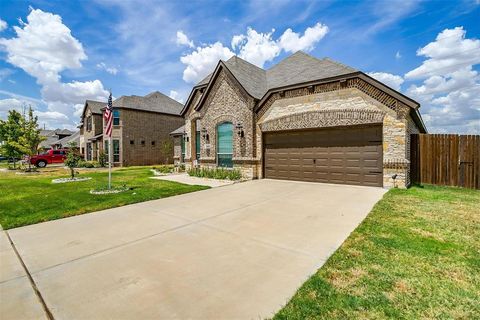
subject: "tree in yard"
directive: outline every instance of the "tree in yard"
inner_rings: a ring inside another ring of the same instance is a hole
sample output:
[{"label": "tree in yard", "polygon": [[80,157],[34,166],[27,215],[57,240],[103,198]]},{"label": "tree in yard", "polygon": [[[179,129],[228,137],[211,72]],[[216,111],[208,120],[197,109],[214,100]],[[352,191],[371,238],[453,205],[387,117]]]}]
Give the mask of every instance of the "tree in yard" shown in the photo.
[{"label": "tree in yard", "polygon": [[21,133],[17,141],[11,143],[15,146],[21,151],[21,153],[28,156],[28,167],[30,172],[31,168],[30,157],[36,153],[41,142],[47,138],[40,136],[40,130],[38,127],[38,117],[33,115],[33,111],[31,107],[29,107],[28,118],[24,115],[21,119],[21,127],[20,131]]},{"label": "tree in yard", "polygon": [[64,160],[64,164],[70,169],[71,179],[74,179],[75,174],[74,169],[78,166],[80,159],[80,158],[76,152],[76,144],[75,142],[71,142],[68,144],[69,148],[67,152],[66,159]]},{"label": "tree in yard", "polygon": [[16,159],[20,158],[23,154],[21,149],[17,144],[22,133],[22,116],[17,110],[11,110],[8,112],[8,116],[7,120],[0,120],[0,152],[9,158],[13,158],[13,164],[15,169]]}]

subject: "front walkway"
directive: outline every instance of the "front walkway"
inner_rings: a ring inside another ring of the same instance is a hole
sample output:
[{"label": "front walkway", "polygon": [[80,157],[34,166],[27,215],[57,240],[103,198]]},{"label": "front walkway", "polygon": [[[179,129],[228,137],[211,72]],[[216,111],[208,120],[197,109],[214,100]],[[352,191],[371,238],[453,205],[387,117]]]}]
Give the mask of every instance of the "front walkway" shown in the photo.
[{"label": "front walkway", "polygon": [[[246,319],[270,317],[286,303],[300,285],[323,264],[365,217],[372,207],[384,195],[385,189],[374,188],[265,180],[257,180],[173,197],[136,204],[15,229],[8,231],[53,317],[59,319],[174,319],[178,318],[205,319]],[[6,318],[29,318],[23,314],[31,309],[33,319],[38,311],[38,302],[21,294],[27,285],[20,274],[4,278],[0,286],[2,297],[2,316]],[[7,308],[15,304],[18,308]]]}]

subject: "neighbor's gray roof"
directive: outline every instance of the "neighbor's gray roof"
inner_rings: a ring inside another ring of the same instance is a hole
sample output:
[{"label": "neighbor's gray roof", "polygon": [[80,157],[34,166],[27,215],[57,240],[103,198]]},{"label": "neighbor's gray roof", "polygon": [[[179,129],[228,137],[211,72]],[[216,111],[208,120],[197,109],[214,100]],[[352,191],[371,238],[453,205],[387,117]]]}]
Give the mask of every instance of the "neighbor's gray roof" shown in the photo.
[{"label": "neighbor's gray roof", "polygon": [[[337,76],[358,71],[328,58],[318,59],[301,51],[298,51],[267,70],[258,67],[236,56],[235,56],[223,63],[249,94],[255,98],[260,99],[264,96],[267,91],[271,89]],[[206,84],[210,81],[212,74],[210,74],[196,85],[198,86]]]},{"label": "neighbor's gray roof", "polygon": [[66,129],[61,129],[58,128],[53,130],[46,129],[48,130],[40,130],[40,135],[47,138],[46,140],[42,141],[39,145],[39,147],[44,148],[48,148],[57,141],[59,140],[58,134],[63,135],[70,135],[74,133],[73,131]]},{"label": "neighbor's gray roof", "polygon": [[157,91],[155,91],[143,97],[134,95],[130,96],[122,96],[113,102],[113,106],[117,108],[125,108],[141,110],[146,111],[163,113],[175,115],[180,115],[183,105],[177,101]]},{"label": "neighbor's gray roof", "polygon": [[170,133],[170,135],[174,136],[179,135],[183,135],[185,132],[185,125],[184,125],[180,127]]},{"label": "neighbor's gray roof", "polygon": [[71,135],[75,133],[75,132],[68,129],[56,129],[55,132],[55,134],[60,135]]},{"label": "neighbor's gray roof", "polygon": [[63,138],[59,140],[53,142],[51,145],[59,145],[62,147],[66,147],[70,144],[68,143],[75,142],[77,147],[78,146],[80,145],[80,133],[78,130],[71,135]]}]

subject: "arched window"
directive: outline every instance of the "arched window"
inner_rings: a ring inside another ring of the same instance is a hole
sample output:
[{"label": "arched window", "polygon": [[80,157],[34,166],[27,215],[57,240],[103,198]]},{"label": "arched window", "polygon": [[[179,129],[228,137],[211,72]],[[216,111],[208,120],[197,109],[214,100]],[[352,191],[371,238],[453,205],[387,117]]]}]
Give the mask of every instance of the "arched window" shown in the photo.
[{"label": "arched window", "polygon": [[233,167],[233,163],[232,159],[233,153],[233,124],[229,122],[221,123],[217,128],[217,163],[219,167]]}]

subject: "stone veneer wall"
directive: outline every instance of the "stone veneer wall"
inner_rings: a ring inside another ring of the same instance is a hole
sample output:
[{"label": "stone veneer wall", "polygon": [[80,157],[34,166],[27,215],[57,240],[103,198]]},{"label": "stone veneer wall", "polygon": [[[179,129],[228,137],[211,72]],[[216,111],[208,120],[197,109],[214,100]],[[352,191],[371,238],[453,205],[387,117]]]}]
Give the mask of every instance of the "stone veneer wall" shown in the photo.
[{"label": "stone veneer wall", "polygon": [[[383,129],[384,187],[390,187],[394,186],[403,187],[409,186],[409,150],[410,132],[418,129],[408,114],[409,108],[397,101],[393,101],[387,96],[381,96],[383,102],[379,102],[377,93],[370,95],[364,90],[359,89],[357,81],[352,81],[350,86],[348,82],[342,85],[338,82],[307,88],[298,89],[287,91],[282,95],[276,93],[266,101],[267,107],[260,110],[257,120],[257,157],[261,158],[262,131],[271,131],[293,129],[301,129],[350,125],[357,125],[375,123],[383,123]],[[391,177],[397,173],[395,183]],[[258,168],[260,176],[262,168],[261,164]]]},{"label": "stone veneer wall", "polygon": [[[186,143],[186,153],[185,157],[187,167],[192,166],[192,151],[195,147],[195,128],[196,120],[200,119],[200,126],[199,131],[204,128],[207,130],[208,140],[202,135],[200,142],[201,143],[199,165],[207,167],[212,167],[216,166],[216,136],[217,126],[224,122],[230,122],[234,125],[233,140],[233,156],[234,168],[240,169],[246,178],[256,178],[256,159],[253,157],[255,148],[254,138],[255,134],[253,122],[254,120],[254,115],[253,111],[254,103],[253,99],[246,94],[224,70],[219,74],[200,112],[195,111],[193,107],[186,117],[186,122],[185,132],[190,141]],[[243,127],[244,136],[240,137],[237,133],[235,127],[239,122]],[[197,92],[191,102],[195,107],[202,94]]]},{"label": "stone veneer wall", "polygon": [[[409,185],[409,170],[410,132],[419,132],[417,127],[409,115],[410,108],[397,100],[358,78],[345,81],[322,84],[307,88],[295,89],[272,94],[257,113],[253,111],[254,101],[240,89],[227,73],[221,72],[216,80],[203,108],[198,112],[191,108],[186,117],[186,136],[190,138],[186,145],[186,158],[187,168],[193,164],[191,152],[195,145],[195,121],[200,118],[200,129],[206,127],[210,140],[201,138],[201,154],[199,162],[201,166],[214,167],[216,163],[216,126],[222,122],[242,123],[245,137],[240,139],[234,131],[234,167],[241,169],[246,177],[253,178],[262,177],[262,131],[268,131],[377,123],[383,123],[384,187],[393,187],[392,175],[397,173],[396,186],[404,187]],[[317,100],[323,106],[327,100],[332,107],[314,110],[302,109],[302,106],[285,104],[275,110],[275,102],[298,97],[302,99],[304,104],[311,104]],[[197,91],[191,103],[195,107],[203,94]],[[342,107],[335,107],[336,103]]]},{"label": "stone veneer wall", "polygon": [[176,165],[180,165],[181,163],[181,144],[183,137],[182,135],[177,135],[179,136],[174,136],[172,137],[173,141],[173,154],[174,164]]}]

